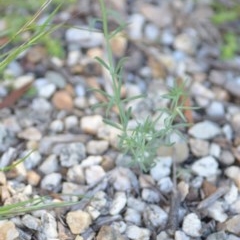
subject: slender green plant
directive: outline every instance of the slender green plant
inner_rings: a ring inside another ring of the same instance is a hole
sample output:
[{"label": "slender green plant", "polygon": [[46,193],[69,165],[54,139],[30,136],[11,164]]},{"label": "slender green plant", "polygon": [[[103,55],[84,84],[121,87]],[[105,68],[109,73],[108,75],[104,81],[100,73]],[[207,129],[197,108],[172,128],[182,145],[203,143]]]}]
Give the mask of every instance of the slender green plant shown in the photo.
[{"label": "slender green plant", "polygon": [[[177,128],[186,126],[186,121],[183,112],[186,108],[184,105],[184,98],[186,95],[184,85],[180,86],[176,84],[171,88],[169,89],[169,93],[162,97],[170,99],[170,108],[158,109],[159,115],[155,120],[149,115],[145,120],[137,122],[137,126],[133,128],[130,128],[128,123],[132,116],[132,107],[126,108],[126,104],[133,100],[146,97],[145,95],[140,95],[123,99],[121,99],[121,91],[123,84],[123,70],[124,64],[127,58],[122,58],[116,64],[115,61],[110,42],[112,38],[126,27],[126,24],[120,22],[119,26],[114,31],[110,32],[108,28],[108,17],[114,17],[113,11],[106,8],[104,0],[99,0],[102,15],[101,18],[107,56],[107,60],[97,57],[96,60],[105,68],[109,71],[112,82],[113,94],[110,94],[102,90],[94,89],[96,91],[100,93],[107,98],[107,102],[97,104],[96,107],[104,107],[106,110],[106,114],[104,120],[105,123],[119,130],[120,130],[119,141],[119,148],[126,154],[130,154],[132,157],[132,165],[137,165],[144,171],[148,171],[155,163],[156,152],[159,145],[164,143],[171,144],[169,136],[174,132],[180,133]],[[119,121],[118,123],[110,119],[110,111],[114,106],[117,108],[119,115]],[[162,121],[163,116],[166,116],[164,120],[164,127],[160,130],[156,130],[156,126],[159,121]],[[183,119],[183,123],[175,124],[177,118]]]}]

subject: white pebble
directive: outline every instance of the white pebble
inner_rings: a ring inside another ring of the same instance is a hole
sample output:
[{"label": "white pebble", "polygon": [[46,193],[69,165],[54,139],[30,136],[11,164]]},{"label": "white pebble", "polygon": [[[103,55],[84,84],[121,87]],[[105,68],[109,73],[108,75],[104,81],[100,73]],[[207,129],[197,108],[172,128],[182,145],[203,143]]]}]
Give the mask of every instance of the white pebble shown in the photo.
[{"label": "white pebble", "polygon": [[86,177],[86,183],[90,185],[95,184],[101,180],[106,174],[104,170],[101,166],[95,165],[93,165],[86,169],[85,173]]},{"label": "white pebble", "polygon": [[96,133],[97,135],[98,130],[102,125],[103,127],[103,120],[102,116],[98,115],[93,115],[95,116],[88,116],[82,117],[81,122],[81,128],[84,132],[95,135]]},{"label": "white pebble", "polygon": [[209,156],[202,158],[193,163],[192,167],[191,167],[193,172],[195,172],[198,176],[207,177],[215,176],[217,174],[218,170],[218,163],[212,156]]},{"label": "white pebble", "polygon": [[151,233],[149,229],[143,228],[137,227],[139,226],[132,225],[130,226],[128,226],[126,232],[127,237],[134,240],[149,240],[150,238]]},{"label": "white pebble", "polygon": [[99,46],[103,43],[103,37],[102,33],[95,32],[93,31],[89,31],[84,29],[74,28],[68,28],[66,32],[66,38],[67,42],[77,44],[82,47],[86,47],[87,48]]},{"label": "white pebble", "polygon": [[56,90],[56,86],[52,83],[49,83],[45,85],[40,88],[38,93],[40,98],[41,97],[48,99],[51,97]]},{"label": "white pebble", "polygon": [[63,131],[64,127],[64,125],[62,121],[58,119],[57,119],[53,121],[52,121],[50,125],[50,129],[52,132],[59,133]]},{"label": "white pebble", "polygon": [[171,171],[172,159],[171,157],[157,157],[156,160],[157,163],[156,164],[152,169],[151,167],[150,173],[154,180],[159,181],[161,178],[169,176]]},{"label": "white pebble", "polygon": [[224,205],[223,207],[224,203],[224,202],[219,201],[215,201],[208,209],[207,207],[208,212],[208,216],[219,222],[223,223],[224,222],[227,220],[228,216],[225,212]]},{"label": "white pebble", "polygon": [[225,114],[225,112],[223,104],[219,102],[214,101],[207,107],[206,111],[208,115],[208,116],[213,117],[223,117]]},{"label": "white pebble", "polygon": [[76,128],[78,125],[78,120],[77,116],[73,115],[66,117],[65,120],[65,128],[68,130]]},{"label": "white pebble", "polygon": [[127,202],[127,198],[125,192],[116,192],[114,198],[112,202],[112,204],[109,210],[109,213],[112,215],[116,215],[120,213],[125,206]]},{"label": "white pebble", "polygon": [[184,232],[188,235],[192,237],[200,237],[201,235],[201,231],[202,227],[201,222],[197,215],[195,213],[191,213],[184,217],[183,224],[182,228]]},{"label": "white pebble", "polygon": [[208,121],[205,121],[198,123],[194,125],[194,126],[189,129],[189,134],[196,138],[203,139],[211,139],[220,134],[221,132],[221,128],[220,130],[219,126],[212,122]]},{"label": "white pebble", "polygon": [[141,224],[141,216],[140,212],[139,212],[136,210],[132,208],[127,208],[124,215],[124,220],[127,222],[138,225],[139,227]]},{"label": "white pebble", "polygon": [[131,15],[128,21],[130,23],[128,27],[128,33],[130,38],[134,40],[138,40],[142,39],[142,31],[143,25],[145,21],[143,15],[139,14],[134,14],[132,15]]},{"label": "white pebble", "polygon": [[227,203],[227,204],[231,205],[232,204],[237,200],[238,196],[238,189],[234,183],[233,182],[230,189],[224,196],[224,198]]},{"label": "white pebble", "polygon": [[182,231],[179,230],[175,232],[175,240],[190,240],[190,238]]},{"label": "white pebble", "polygon": [[211,143],[209,151],[209,155],[213,156],[214,157],[219,158],[220,156],[221,151],[221,147],[217,144],[215,143]]}]

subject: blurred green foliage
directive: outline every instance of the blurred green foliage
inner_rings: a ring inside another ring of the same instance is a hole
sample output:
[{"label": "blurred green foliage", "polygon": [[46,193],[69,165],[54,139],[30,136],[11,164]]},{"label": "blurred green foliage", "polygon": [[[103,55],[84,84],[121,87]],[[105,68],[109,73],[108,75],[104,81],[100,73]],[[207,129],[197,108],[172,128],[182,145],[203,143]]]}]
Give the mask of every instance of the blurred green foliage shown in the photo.
[{"label": "blurred green foliage", "polygon": [[[16,34],[22,27],[27,22],[31,21],[33,14],[35,13],[48,1],[44,0],[40,0],[36,1],[28,0],[21,1],[17,0],[10,0],[6,1],[4,0],[0,0],[0,20],[4,20],[7,25],[6,30],[0,33],[0,37],[7,37],[11,39],[11,43],[16,44],[20,44],[24,41],[23,34]],[[45,46],[49,54],[60,58],[64,58],[64,50],[59,40],[54,38],[50,35],[44,35],[40,40],[39,38],[38,44],[41,44]],[[47,8],[44,12],[44,14],[48,15],[60,6],[59,10],[64,9],[71,4],[76,2],[76,0],[70,0],[66,1],[60,0],[50,0],[49,6]],[[36,32],[37,28],[41,28],[40,24],[35,21],[25,30],[30,34]],[[49,29],[51,28],[53,23],[50,23]]]},{"label": "blurred green foliage", "polygon": [[[217,0],[212,3],[212,7],[214,11],[214,14],[212,18],[212,22],[217,25],[220,29],[220,30],[223,29],[222,33],[223,37],[223,43],[221,47],[221,56],[223,60],[226,60],[231,59],[238,53],[240,49],[239,44],[240,46],[240,5],[238,0],[235,0],[224,3]],[[235,22],[237,24],[231,24]],[[234,26],[238,26],[237,28]]]}]

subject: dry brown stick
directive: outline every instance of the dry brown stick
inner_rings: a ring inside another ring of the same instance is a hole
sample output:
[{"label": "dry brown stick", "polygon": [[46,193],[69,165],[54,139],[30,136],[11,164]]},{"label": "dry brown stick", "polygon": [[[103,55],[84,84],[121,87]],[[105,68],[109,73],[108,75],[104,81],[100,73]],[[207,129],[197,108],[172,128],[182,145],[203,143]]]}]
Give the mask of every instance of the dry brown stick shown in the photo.
[{"label": "dry brown stick", "polygon": [[180,194],[177,188],[176,165],[176,154],[174,149],[173,156],[173,163],[172,168],[173,174],[172,172],[173,184],[173,188],[171,198],[169,215],[167,227],[168,227],[168,233],[173,236],[178,227],[178,213],[180,205]]},{"label": "dry brown stick", "polygon": [[203,200],[198,204],[197,208],[200,210],[206,208],[210,206],[218,199],[229,191],[229,187],[228,186],[225,186],[218,188],[215,192],[208,197]]}]

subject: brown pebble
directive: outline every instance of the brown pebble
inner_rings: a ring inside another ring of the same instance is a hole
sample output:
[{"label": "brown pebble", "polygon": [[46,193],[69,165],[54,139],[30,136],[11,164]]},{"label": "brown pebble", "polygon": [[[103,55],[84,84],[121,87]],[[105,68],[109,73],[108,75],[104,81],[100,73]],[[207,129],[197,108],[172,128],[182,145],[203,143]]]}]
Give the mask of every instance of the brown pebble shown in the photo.
[{"label": "brown pebble", "polygon": [[73,100],[69,93],[66,91],[62,90],[57,92],[53,95],[52,102],[55,107],[60,110],[71,110],[73,107]]},{"label": "brown pebble", "polygon": [[214,193],[217,189],[216,186],[209,182],[205,180],[202,185],[203,190],[205,198],[206,197],[207,197]]},{"label": "brown pebble", "polygon": [[27,174],[27,180],[29,184],[33,186],[37,186],[39,183],[41,179],[41,176],[37,173],[34,171],[28,171]]}]

